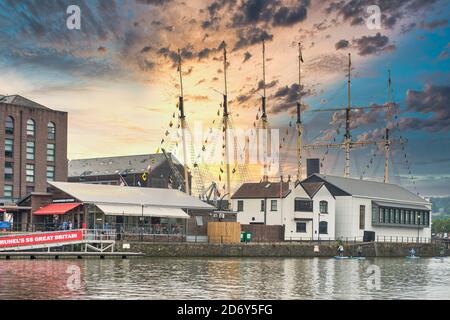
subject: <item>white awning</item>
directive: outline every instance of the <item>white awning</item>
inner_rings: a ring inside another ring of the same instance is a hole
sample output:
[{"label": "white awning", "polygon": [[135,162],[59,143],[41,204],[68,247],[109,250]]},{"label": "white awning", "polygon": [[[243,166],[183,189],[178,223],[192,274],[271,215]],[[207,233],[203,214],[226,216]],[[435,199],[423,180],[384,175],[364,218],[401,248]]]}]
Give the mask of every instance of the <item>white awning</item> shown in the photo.
[{"label": "white awning", "polygon": [[126,216],[144,216],[168,218],[174,218],[189,219],[189,215],[185,213],[182,209],[176,208],[164,207],[144,206],[144,207],[137,205],[99,204],[95,204],[105,215]]}]

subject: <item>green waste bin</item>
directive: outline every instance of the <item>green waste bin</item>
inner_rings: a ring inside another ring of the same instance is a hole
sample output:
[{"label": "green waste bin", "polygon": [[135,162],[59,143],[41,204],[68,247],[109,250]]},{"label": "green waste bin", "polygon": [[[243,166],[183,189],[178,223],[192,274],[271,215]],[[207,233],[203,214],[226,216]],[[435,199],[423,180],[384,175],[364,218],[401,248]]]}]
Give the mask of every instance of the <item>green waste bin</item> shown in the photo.
[{"label": "green waste bin", "polygon": [[246,232],[245,238],[245,242],[251,242],[252,238],[252,233],[250,232]]},{"label": "green waste bin", "polygon": [[240,237],[240,242],[245,242],[246,236],[246,232],[241,232]]}]

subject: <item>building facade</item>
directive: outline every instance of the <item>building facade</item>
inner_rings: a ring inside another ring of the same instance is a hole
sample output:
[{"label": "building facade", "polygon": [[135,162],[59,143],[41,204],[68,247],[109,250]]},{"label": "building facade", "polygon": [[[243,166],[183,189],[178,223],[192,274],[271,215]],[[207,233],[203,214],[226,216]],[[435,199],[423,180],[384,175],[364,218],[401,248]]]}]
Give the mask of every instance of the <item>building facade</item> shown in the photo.
[{"label": "building facade", "polygon": [[7,206],[33,192],[46,192],[47,186],[47,181],[67,181],[67,123],[68,117],[67,113],[50,109],[18,95],[0,96],[0,206]]},{"label": "building facade", "polygon": [[301,182],[297,183],[247,183],[241,186],[232,197],[232,204],[233,210],[238,212],[237,221],[244,225],[251,224],[279,225],[284,226],[285,240],[328,240],[343,239],[361,241],[396,241],[401,242],[416,239],[426,241],[431,238],[431,203],[397,185],[347,178],[314,174]]}]

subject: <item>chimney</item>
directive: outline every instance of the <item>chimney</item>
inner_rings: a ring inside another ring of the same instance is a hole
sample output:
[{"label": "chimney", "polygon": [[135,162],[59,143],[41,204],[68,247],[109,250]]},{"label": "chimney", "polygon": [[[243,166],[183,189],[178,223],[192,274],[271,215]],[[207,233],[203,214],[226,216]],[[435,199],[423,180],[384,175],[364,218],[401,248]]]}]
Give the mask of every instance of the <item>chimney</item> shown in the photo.
[{"label": "chimney", "polygon": [[309,158],[311,159],[307,159],[307,177],[308,177],[314,174],[320,174],[320,159],[316,158]]}]

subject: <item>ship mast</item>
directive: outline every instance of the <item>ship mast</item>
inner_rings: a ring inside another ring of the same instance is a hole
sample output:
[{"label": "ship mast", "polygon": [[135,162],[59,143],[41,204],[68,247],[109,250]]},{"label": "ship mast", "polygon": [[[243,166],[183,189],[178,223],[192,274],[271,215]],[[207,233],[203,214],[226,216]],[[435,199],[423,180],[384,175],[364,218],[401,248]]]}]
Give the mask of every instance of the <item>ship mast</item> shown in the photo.
[{"label": "ship mast", "polygon": [[266,182],[268,181],[268,176],[267,155],[268,151],[267,144],[267,137],[268,139],[267,132],[267,124],[266,101],[266,90],[265,67],[265,42],[263,38],[262,45],[263,68],[263,85],[262,108],[262,118],[263,140],[263,164],[264,168],[263,181]]},{"label": "ship mast", "polygon": [[344,176],[349,178],[350,174],[350,150],[352,141],[351,136],[350,125],[351,103],[351,55],[349,52],[348,57],[348,79],[347,83],[348,83],[347,87],[348,91],[348,105],[346,109],[346,130],[344,143],[345,155],[345,161]]},{"label": "ship mast", "polygon": [[302,130],[303,132],[301,117],[301,104],[302,104],[301,100],[302,96],[301,77],[301,64],[303,61],[301,49],[301,44],[299,41],[298,46],[299,54],[298,58],[299,66],[299,75],[298,73],[299,81],[299,100],[297,103],[297,119],[296,123],[297,133],[297,181],[301,181],[301,173],[302,151]]},{"label": "ship mast", "polygon": [[[388,183],[389,181],[389,165],[390,147],[391,141],[390,143],[389,132],[389,128],[386,128],[385,133],[385,164],[384,179],[384,183]],[[388,72],[388,104],[392,104],[391,93],[391,71],[389,67]]]},{"label": "ship mast", "polygon": [[186,130],[186,123],[184,109],[184,95],[183,91],[182,72],[182,62],[181,53],[178,49],[178,66],[180,86],[179,107],[179,117],[181,125],[182,135],[182,143],[183,153],[184,169],[185,191],[188,194],[190,194],[189,176],[187,162],[187,149],[185,132]]},{"label": "ship mast", "polygon": [[223,114],[224,136],[225,153],[226,173],[227,176],[226,189],[229,206],[231,203],[231,185],[230,166],[229,151],[228,134],[229,114],[228,110],[227,91],[227,56],[226,45],[224,41],[223,44],[224,66],[224,83],[223,106]]}]

